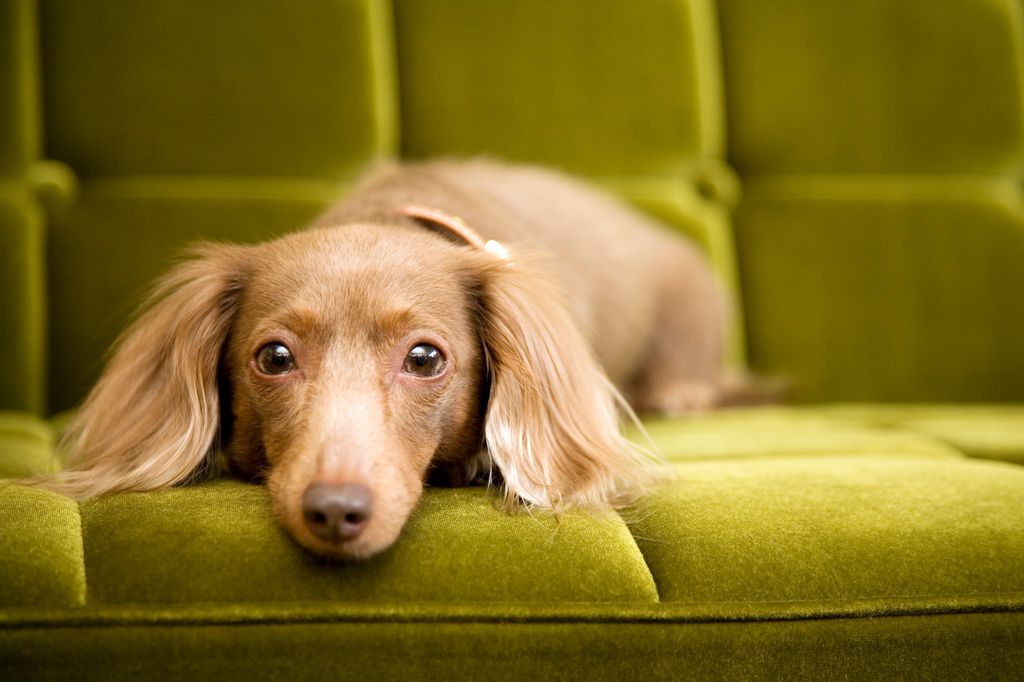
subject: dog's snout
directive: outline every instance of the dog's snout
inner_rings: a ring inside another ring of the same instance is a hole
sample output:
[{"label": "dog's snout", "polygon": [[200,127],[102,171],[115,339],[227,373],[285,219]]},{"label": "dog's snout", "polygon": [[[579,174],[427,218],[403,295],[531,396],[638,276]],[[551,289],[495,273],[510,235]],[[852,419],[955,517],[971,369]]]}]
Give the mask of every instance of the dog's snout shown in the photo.
[{"label": "dog's snout", "polygon": [[365,528],[370,518],[372,509],[372,494],[367,486],[355,483],[338,484],[314,483],[307,488],[303,496],[303,515],[307,528],[318,538],[332,542],[344,542],[358,537]]}]

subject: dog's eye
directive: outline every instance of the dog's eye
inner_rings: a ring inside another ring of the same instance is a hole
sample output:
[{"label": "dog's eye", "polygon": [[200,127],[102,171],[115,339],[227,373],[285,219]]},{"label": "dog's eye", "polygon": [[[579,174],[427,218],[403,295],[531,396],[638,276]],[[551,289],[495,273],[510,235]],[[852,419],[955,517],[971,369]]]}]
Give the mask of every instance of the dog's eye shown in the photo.
[{"label": "dog's eye", "polygon": [[275,342],[263,346],[258,353],[256,360],[257,366],[260,372],[269,375],[279,375],[291,371],[295,365],[294,359],[291,352],[288,347],[280,343]]},{"label": "dog's eye", "polygon": [[404,373],[426,378],[438,376],[444,371],[446,364],[446,359],[439,349],[429,344],[421,343],[411,349],[405,359],[403,369]]}]

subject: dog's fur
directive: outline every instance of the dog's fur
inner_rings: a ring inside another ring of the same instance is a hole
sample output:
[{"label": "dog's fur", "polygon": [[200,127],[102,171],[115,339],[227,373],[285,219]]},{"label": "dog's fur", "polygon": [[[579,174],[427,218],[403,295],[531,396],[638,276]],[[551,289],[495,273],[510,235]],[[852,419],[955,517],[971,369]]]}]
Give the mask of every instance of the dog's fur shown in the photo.
[{"label": "dog's fur", "polygon": [[[428,474],[442,472],[454,483],[488,480],[501,484],[508,502],[556,509],[572,506],[604,510],[631,502],[650,479],[650,459],[620,436],[617,384],[637,409],[675,413],[710,407],[718,398],[727,307],[710,269],[692,245],[602,194],[551,171],[473,160],[384,166],[309,229],[255,246],[205,244],[159,284],[147,311],[123,334],[106,369],[64,435],[72,465],[48,484],[80,499],[118,490],[148,490],[181,484],[216,469],[219,444],[234,471],[267,482],[277,517],[298,543],[319,554],[338,557],[368,557],[393,543],[418,500]],[[328,542],[311,534],[303,519],[301,499],[311,484],[363,483],[372,494],[373,516],[358,537],[344,542]],[[484,238],[499,240],[511,253],[506,261],[438,225],[402,214],[411,203],[457,216]],[[402,371],[410,347],[423,341],[437,347],[448,361],[441,376],[425,379]],[[258,351],[270,341],[286,344],[295,358],[294,371],[266,377],[254,365]]]}]

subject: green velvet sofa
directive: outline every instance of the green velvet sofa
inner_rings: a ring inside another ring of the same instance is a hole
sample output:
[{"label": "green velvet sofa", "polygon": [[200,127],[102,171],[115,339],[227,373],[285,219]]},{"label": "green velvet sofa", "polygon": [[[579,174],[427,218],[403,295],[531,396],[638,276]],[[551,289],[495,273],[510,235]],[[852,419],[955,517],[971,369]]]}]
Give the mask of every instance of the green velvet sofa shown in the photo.
[{"label": "green velvet sofa", "polygon": [[13,478],[57,466],[53,435],[102,367],[109,344],[135,310],[146,284],[196,238],[253,241],[302,227],[377,158],[484,154],[551,164],[590,178],[699,240],[733,291],[740,311],[730,350],[733,362],[793,381],[793,399],[787,406],[727,411],[696,420],[650,422],[651,435],[678,470],[678,479],[617,520],[502,513],[486,488],[430,489],[395,547],[365,563],[325,566],[301,551],[274,524],[263,488],[231,480],[158,492],[119,494],[82,503],[16,484],[0,485],[0,679],[313,678],[555,679],[824,678],[1024,679],[1024,14],[1019,0],[322,0],[219,2],[172,0],[1,0],[0,5],[0,357],[0,474]]}]

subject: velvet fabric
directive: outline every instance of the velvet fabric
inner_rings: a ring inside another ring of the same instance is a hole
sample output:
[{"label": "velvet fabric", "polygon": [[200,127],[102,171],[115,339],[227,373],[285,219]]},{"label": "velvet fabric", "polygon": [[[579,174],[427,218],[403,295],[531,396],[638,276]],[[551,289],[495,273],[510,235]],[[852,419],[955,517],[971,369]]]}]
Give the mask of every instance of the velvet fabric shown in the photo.
[{"label": "velvet fabric", "polygon": [[267,0],[247,2],[243,12],[235,6],[162,0],[142,4],[121,0],[84,4],[73,0],[46,0],[38,5],[47,153],[72,165],[81,176],[185,175],[299,177],[347,177],[361,170],[369,157],[393,145],[393,111],[385,97],[391,77],[388,6],[381,0],[313,0],[299,8]]},{"label": "velvet fabric", "polygon": [[0,477],[20,478],[57,470],[61,467],[54,451],[54,432],[50,424],[35,416],[19,411],[0,411]]},{"label": "velvet fabric", "polygon": [[[74,210],[55,218],[49,228],[49,287],[52,317],[61,321],[52,325],[49,341],[50,372],[49,393],[52,410],[71,408],[97,379],[117,335],[139,310],[154,279],[185,257],[187,246],[205,240],[248,242],[269,239],[308,222],[345,190],[343,184],[322,180],[194,179],[176,178],[104,179],[86,183]],[[82,258],[83,253],[106,254],[101,258]],[[112,260],[120,264],[115,268],[109,267]]]},{"label": "velvet fabric", "polygon": [[1022,23],[1018,1],[934,3],[925,0],[844,2],[721,0],[719,8],[730,161],[744,179],[744,200],[734,218],[752,364],[768,372],[786,371],[795,381],[801,401],[1020,401],[1024,395],[1024,360],[1008,350],[1024,343],[1024,322],[1014,311],[1024,293],[1024,215],[1021,211],[1019,169],[1024,158],[1024,98],[1022,94]]}]

